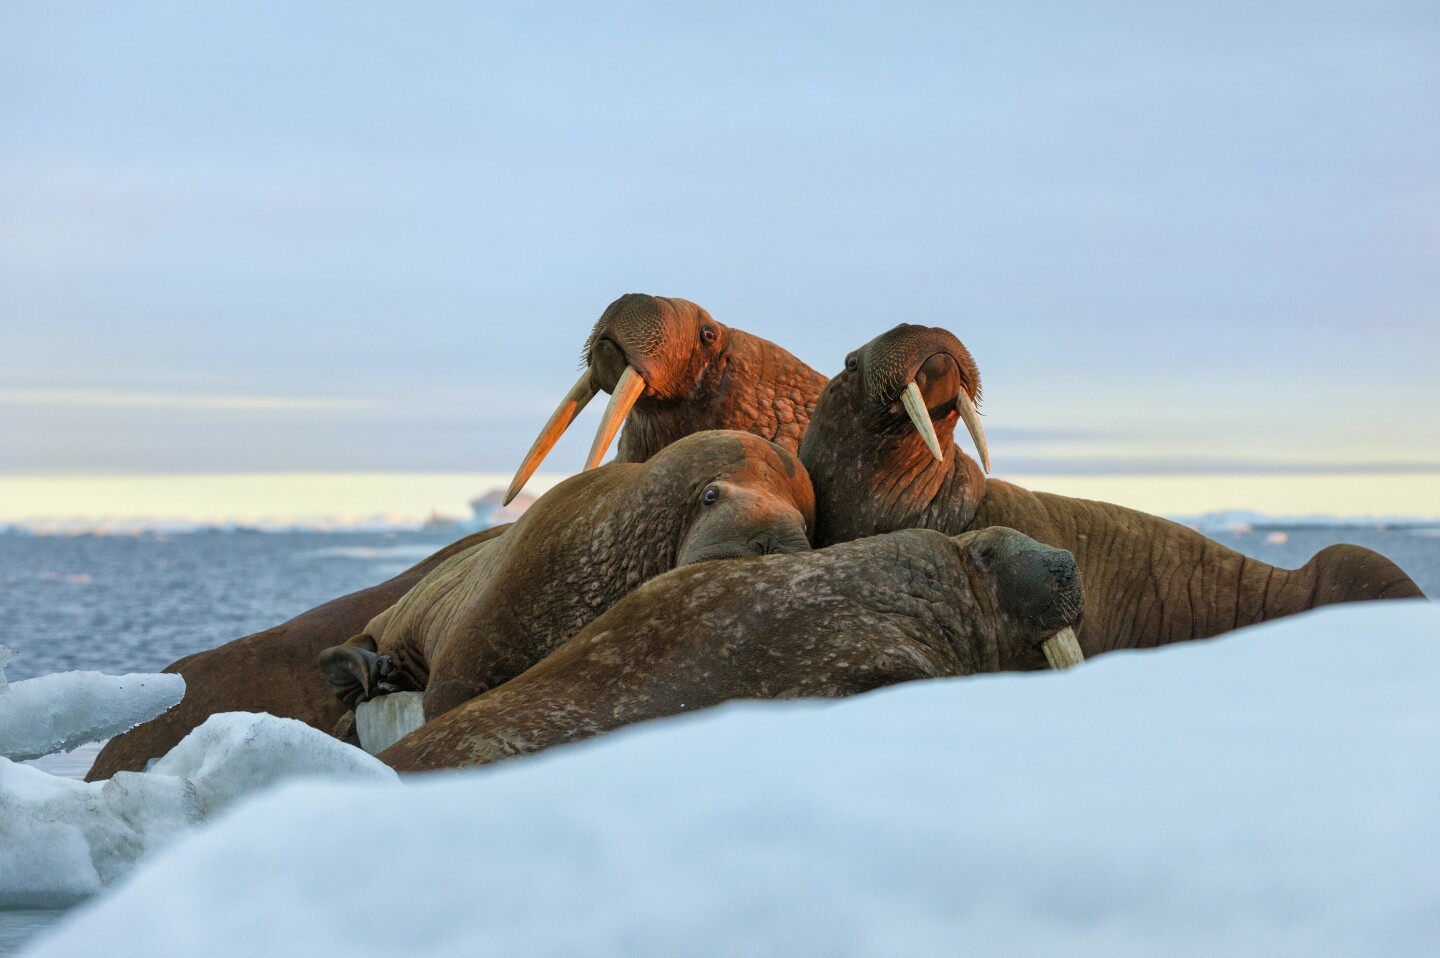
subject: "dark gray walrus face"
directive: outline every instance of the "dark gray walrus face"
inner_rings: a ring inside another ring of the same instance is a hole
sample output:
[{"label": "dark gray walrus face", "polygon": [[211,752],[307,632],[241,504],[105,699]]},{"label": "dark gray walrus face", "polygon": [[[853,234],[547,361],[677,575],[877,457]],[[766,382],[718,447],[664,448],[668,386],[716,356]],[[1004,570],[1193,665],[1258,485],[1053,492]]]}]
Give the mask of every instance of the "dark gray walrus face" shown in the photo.
[{"label": "dark gray walrus face", "polygon": [[998,525],[956,536],[952,540],[960,551],[977,607],[975,614],[976,622],[985,622],[998,647],[1000,668],[1009,669],[1044,666],[1039,644],[1062,629],[1079,624],[1083,607],[1083,587],[1074,556],[1067,550],[1047,546],[1015,530]]}]

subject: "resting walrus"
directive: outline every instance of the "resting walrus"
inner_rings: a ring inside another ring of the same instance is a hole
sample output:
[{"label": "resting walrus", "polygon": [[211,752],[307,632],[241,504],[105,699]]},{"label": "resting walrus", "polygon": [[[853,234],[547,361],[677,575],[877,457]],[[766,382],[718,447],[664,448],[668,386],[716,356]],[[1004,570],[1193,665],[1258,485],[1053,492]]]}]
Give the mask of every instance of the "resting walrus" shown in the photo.
[{"label": "resting walrus", "polygon": [[584,468],[597,466],[623,422],[616,462],[641,462],[682,437],[702,430],[728,428],[754,433],[792,452],[797,451],[812,409],[827,379],[776,344],[715,321],[706,310],[688,300],[629,293],[610,303],[593,329],[584,349],[585,370],[540,433],[509,487],[507,502],[517,494],[572,421],[599,391],[612,394]]},{"label": "resting walrus", "polygon": [[673,443],[644,463],[617,463],[572,477],[545,494],[505,534],[447,560],[351,641],[321,653],[320,662],[338,696],[349,708],[379,692],[423,689],[426,718],[433,718],[525,671],[637,586],[675,567],[715,559],[809,550],[808,530],[813,520],[813,492],[795,455],[749,433],[710,430]]},{"label": "resting walrus", "polygon": [[186,694],[179,704],[160,716],[110,740],[100,751],[86,777],[90,781],[106,780],[119,771],[142,771],[150,760],[162,756],[214,713],[233,711],[263,711],[283,717],[295,718],[329,733],[345,711],[326,680],[313,668],[316,655],[341,637],[353,633],[419,583],[430,570],[454,554],[503,532],[503,527],[478,532],[464,538],[383,583],[327,602],[275,627],[184,657],[163,670],[185,677]]},{"label": "resting walrus", "polygon": [[[587,372],[536,444],[506,498],[512,499],[572,418],[597,390],[613,390],[627,366],[638,371],[650,386],[627,413],[608,418],[601,430],[610,432],[624,420],[616,462],[641,462],[670,443],[696,431],[732,428],[754,433],[794,452],[825,379],[776,344],[715,322],[703,309],[684,300],[629,294],[609,305],[596,325],[586,346]],[[92,781],[122,770],[138,771],[216,711],[262,711],[307,722],[329,732],[344,710],[312,664],[320,651],[361,631],[376,614],[387,608],[438,563],[491,533],[485,532],[448,546],[398,578],[331,601],[276,627],[179,660],[166,668],[186,676],[187,698],[171,712],[109,741],[91,771]]]},{"label": "resting walrus", "polygon": [[1179,524],[1116,505],[1030,491],[986,476],[951,440],[962,417],[988,466],[988,453],[975,408],[980,392],[979,370],[961,341],[943,329],[901,324],[853,353],[821,396],[800,451],[817,496],[816,547],[902,528],[919,527],[955,534],[994,525],[1008,526],[1074,554],[1085,581],[1087,600],[1080,642],[1086,656],[1121,647],[1144,647],[1211,636],[1252,623],[1335,602],[1424,596],[1414,582],[1388,558],[1356,545],[1335,545],[1322,550],[1298,571],[1283,570],[1249,558]]},{"label": "resting walrus", "polygon": [[583,738],[643,720],[692,711],[739,698],[839,697],[913,679],[1046,667],[1041,644],[1076,621],[1083,599],[1073,557],[1011,530],[992,528],[952,538],[929,530],[908,530],[810,552],[677,569],[632,592],[552,655],[517,678],[424,725],[378,756],[404,772],[484,764]]}]

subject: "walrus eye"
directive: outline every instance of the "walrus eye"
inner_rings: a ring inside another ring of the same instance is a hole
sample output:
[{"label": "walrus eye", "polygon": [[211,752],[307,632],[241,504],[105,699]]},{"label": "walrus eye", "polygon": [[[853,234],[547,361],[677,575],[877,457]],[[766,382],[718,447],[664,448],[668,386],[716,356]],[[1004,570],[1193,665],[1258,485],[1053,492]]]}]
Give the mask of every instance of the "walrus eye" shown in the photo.
[{"label": "walrus eye", "polygon": [[858,370],[858,357],[856,354],[847,355],[845,362],[845,367],[847,371],[854,372]]},{"label": "walrus eye", "polygon": [[713,505],[719,499],[719,489],[715,486],[707,487],[702,495],[702,503],[707,506]]},{"label": "walrus eye", "polygon": [[700,337],[703,344],[708,345],[713,344],[716,339],[717,334],[714,328],[706,326],[701,328]]}]

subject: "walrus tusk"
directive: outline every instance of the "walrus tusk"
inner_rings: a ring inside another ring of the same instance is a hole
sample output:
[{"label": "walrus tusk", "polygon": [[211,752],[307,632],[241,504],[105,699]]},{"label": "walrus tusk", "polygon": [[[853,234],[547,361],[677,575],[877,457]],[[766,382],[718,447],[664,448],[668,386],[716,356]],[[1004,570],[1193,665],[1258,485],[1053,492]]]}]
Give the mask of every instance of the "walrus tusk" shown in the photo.
[{"label": "walrus tusk", "polygon": [[646,388],[645,380],[633,367],[627,365],[617,382],[584,467],[587,470],[598,466],[608,448],[634,404]]},{"label": "walrus tusk", "polygon": [[980,423],[978,411],[968,394],[962,388],[957,396],[957,406],[980,456],[985,473],[990,473],[990,463],[987,444],[983,428]]},{"label": "walrus tusk", "polygon": [[590,372],[588,368],[567,394],[545,425],[523,461],[506,493],[503,505],[508,505],[518,494],[531,476],[571,423],[595,395],[597,391],[591,384]]},{"label": "walrus tusk", "polygon": [[1073,628],[1067,627],[1042,643],[1042,649],[1051,668],[1056,670],[1069,668],[1082,663],[1084,656]]},{"label": "walrus tusk", "polygon": [[922,395],[916,382],[910,381],[902,395],[902,400],[909,417],[936,460],[942,462],[944,458],[926,406]]}]

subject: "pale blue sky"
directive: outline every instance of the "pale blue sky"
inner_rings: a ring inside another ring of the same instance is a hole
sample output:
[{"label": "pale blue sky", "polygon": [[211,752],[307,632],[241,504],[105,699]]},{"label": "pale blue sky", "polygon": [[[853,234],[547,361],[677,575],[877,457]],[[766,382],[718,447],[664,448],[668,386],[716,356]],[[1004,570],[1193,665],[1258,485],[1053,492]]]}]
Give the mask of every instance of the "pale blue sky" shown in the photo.
[{"label": "pale blue sky", "polygon": [[[508,470],[572,379],[587,328],[612,298],[630,290],[685,296],[833,373],[848,350],[902,320],[948,326],[970,345],[980,364],[998,473],[1440,468],[1440,8],[1433,3],[746,4],[126,3],[5,3],[0,21],[0,473],[67,471]],[[552,457],[555,469],[579,466],[588,427]]]}]

